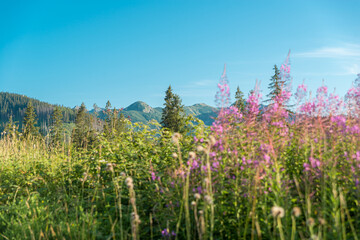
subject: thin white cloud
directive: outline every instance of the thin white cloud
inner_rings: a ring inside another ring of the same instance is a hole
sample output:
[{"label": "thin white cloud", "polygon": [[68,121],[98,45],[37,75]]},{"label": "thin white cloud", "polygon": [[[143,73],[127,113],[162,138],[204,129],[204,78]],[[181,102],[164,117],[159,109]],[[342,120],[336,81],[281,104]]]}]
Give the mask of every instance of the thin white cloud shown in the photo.
[{"label": "thin white cloud", "polygon": [[214,95],[217,89],[217,84],[218,80],[205,79],[201,79],[203,80],[192,81],[186,84],[178,86],[178,87],[177,93],[181,96],[188,97],[206,97]]},{"label": "thin white cloud", "polygon": [[360,73],[360,65],[356,64],[351,64],[353,65],[347,66],[344,68],[346,69],[348,74],[351,75],[356,75]]},{"label": "thin white cloud", "polygon": [[194,86],[192,85],[199,86],[216,86],[217,81],[215,80],[198,80],[200,81],[196,81],[192,84],[189,85],[192,86],[190,85]]},{"label": "thin white cloud", "polygon": [[345,44],[344,46],[336,47],[324,47],[317,49],[305,52],[299,53],[294,54],[295,57],[314,58],[360,58],[360,45],[352,44]]}]

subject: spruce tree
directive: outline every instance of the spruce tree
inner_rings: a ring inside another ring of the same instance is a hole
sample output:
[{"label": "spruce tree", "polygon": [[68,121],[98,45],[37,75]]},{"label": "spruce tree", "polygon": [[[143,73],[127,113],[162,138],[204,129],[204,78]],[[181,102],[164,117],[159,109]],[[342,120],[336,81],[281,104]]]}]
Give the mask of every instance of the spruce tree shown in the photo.
[{"label": "spruce tree", "polygon": [[51,143],[54,145],[60,144],[62,142],[63,138],[63,115],[61,110],[60,107],[56,106],[54,110],[51,118],[52,122],[51,139]]},{"label": "spruce tree", "polygon": [[105,121],[103,131],[106,137],[110,137],[114,136],[114,133],[116,129],[116,123],[118,119],[117,118],[117,111],[115,107],[112,111],[112,106],[110,102],[111,101],[107,101],[105,108]]},{"label": "spruce tree", "polygon": [[72,137],[75,147],[79,148],[83,148],[87,149],[87,148],[92,146],[95,141],[96,135],[96,134],[93,128],[93,120],[87,112],[86,107],[84,103],[83,102],[77,112],[75,123],[76,124]]},{"label": "spruce tree", "polygon": [[271,77],[269,87],[270,92],[267,96],[269,99],[265,101],[269,102],[269,101],[273,102],[276,97],[280,94],[281,94],[282,89],[285,87],[285,81],[281,79],[280,72],[276,64],[273,69],[274,69],[274,75]]},{"label": "spruce tree", "polygon": [[111,108],[112,106],[109,100],[108,100],[105,107],[105,118],[104,129],[103,129],[105,136],[109,136],[111,134],[112,130],[112,119]]},{"label": "spruce tree", "polygon": [[237,90],[235,94],[235,100],[236,100],[234,105],[242,112],[244,111],[245,107],[245,101],[243,92],[240,89],[238,85]]},{"label": "spruce tree", "polygon": [[183,105],[181,104],[181,100],[179,96],[177,94],[173,94],[171,87],[172,86],[169,86],[166,92],[165,99],[164,97],[165,102],[164,104],[165,106],[163,110],[162,115],[161,123],[164,127],[169,129],[172,131],[177,132],[181,132],[184,130],[185,122],[185,114]]},{"label": "spruce tree", "polygon": [[39,127],[36,126],[37,122],[37,118],[34,107],[33,106],[31,101],[30,100],[25,111],[25,114],[23,122],[24,129],[23,132],[23,136],[26,138],[30,136],[39,136]]}]

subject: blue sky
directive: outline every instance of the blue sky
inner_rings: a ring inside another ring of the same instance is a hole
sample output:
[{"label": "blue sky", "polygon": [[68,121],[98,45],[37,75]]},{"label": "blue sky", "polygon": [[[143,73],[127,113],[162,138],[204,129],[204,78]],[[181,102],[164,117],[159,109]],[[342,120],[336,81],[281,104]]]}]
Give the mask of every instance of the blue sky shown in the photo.
[{"label": "blue sky", "polygon": [[247,94],[254,86],[256,80],[260,81],[263,95],[267,95],[267,88],[274,64],[281,65],[290,49],[293,81],[293,89],[304,81],[313,91],[323,83],[343,96],[360,70],[360,1],[306,1],[268,1],[188,0],[70,1],[66,0],[34,1],[0,1],[0,91],[19,93],[45,101],[72,107],[83,102],[90,108],[95,103],[103,107],[108,99],[115,107],[125,107],[137,100],[145,101],[152,106],[162,106],[165,92],[170,83],[185,105],[205,103],[213,106],[217,83],[226,62],[232,98],[238,85]]}]

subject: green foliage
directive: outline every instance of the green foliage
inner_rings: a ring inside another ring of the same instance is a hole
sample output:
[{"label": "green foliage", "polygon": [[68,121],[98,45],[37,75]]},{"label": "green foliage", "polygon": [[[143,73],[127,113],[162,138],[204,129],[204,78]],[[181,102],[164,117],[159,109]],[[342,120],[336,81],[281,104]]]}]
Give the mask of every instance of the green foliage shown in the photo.
[{"label": "green foliage", "polygon": [[96,139],[96,133],[93,126],[94,120],[91,115],[87,113],[86,107],[84,103],[83,102],[77,112],[75,123],[75,128],[72,135],[72,143],[73,141],[75,148],[80,148],[87,149],[88,147],[92,148],[95,143]]},{"label": "green foliage", "polygon": [[10,114],[9,120],[5,126],[4,133],[7,137],[11,138],[15,138],[19,134],[18,129],[19,128],[16,121],[15,123],[13,120],[12,114],[11,116]]},{"label": "green foliage", "polygon": [[270,80],[269,87],[270,92],[267,96],[269,99],[266,101],[273,101],[277,95],[278,96],[281,92],[282,90],[285,86],[285,81],[281,79],[280,72],[277,66],[278,65],[274,65],[274,74],[271,78]]},{"label": "green foliage", "polygon": [[[35,110],[37,116],[38,122],[38,126],[40,126],[40,131],[43,135],[47,134],[48,126],[51,126],[51,115],[56,105],[54,105],[30,98],[23,95],[15,94],[11,93],[1,92],[0,95],[0,131],[4,131],[5,125],[9,120],[10,116],[12,116],[12,120],[18,124],[19,129],[23,129],[23,120],[28,103],[31,101]],[[75,110],[62,106],[58,106],[61,110],[63,114],[63,121],[67,123],[74,122],[75,118]]]},{"label": "green foliage", "polygon": [[181,101],[180,97],[172,92],[171,86],[169,86],[166,92],[164,107],[162,114],[161,123],[164,127],[169,129],[174,132],[183,132],[185,123],[184,122],[185,120],[184,107],[181,103]]},{"label": "green foliage", "polygon": [[[119,109],[118,111],[115,107],[112,111],[111,109],[111,103],[108,101],[105,108],[105,120],[103,132],[106,137],[108,138],[112,138],[122,132],[126,131],[126,120],[123,113]],[[120,116],[119,113],[119,111],[120,112]]]},{"label": "green foliage", "polygon": [[63,116],[61,110],[59,107],[55,107],[54,111],[52,115],[52,119],[51,136],[51,142],[53,145],[62,144],[63,140],[64,133],[63,124],[63,120],[62,122]]},{"label": "green foliage", "polygon": [[26,139],[27,138],[31,136],[35,137],[39,136],[39,127],[35,126],[37,125],[37,117],[33,106],[31,101],[30,101],[27,106],[26,111],[25,109],[25,114],[23,122],[24,124],[23,135]]},{"label": "green foliage", "polygon": [[235,100],[236,100],[234,104],[241,112],[243,112],[245,108],[245,101],[243,92],[240,89],[238,85],[237,90],[235,94]]},{"label": "green foliage", "polygon": [[[110,138],[103,134],[94,136],[96,144],[79,147],[75,141],[67,148],[56,145],[49,147],[43,139],[0,138],[0,239],[134,239],[134,229],[137,222],[139,230],[135,239],[175,239],[172,232],[180,239],[293,239],[316,239],[357,239],[360,234],[359,187],[358,182],[360,151],[359,133],[343,132],[343,128],[329,118],[312,118],[308,121],[292,124],[285,122],[280,126],[272,124],[282,120],[275,114],[270,123],[255,121],[251,123],[244,120],[236,122],[234,116],[230,115],[228,121],[223,121],[223,128],[211,131],[200,120],[190,117],[185,120],[186,135],[175,134],[155,121],[150,126],[140,123],[125,122],[126,131],[120,131]],[[75,131],[88,131],[93,123],[83,103],[78,111]],[[358,119],[348,119],[346,127],[359,126]],[[309,169],[304,167],[311,162],[310,158],[321,161]],[[63,124],[67,132],[72,130],[72,125]],[[170,236],[162,236],[168,228]],[[300,214],[295,215],[296,206]]]}]

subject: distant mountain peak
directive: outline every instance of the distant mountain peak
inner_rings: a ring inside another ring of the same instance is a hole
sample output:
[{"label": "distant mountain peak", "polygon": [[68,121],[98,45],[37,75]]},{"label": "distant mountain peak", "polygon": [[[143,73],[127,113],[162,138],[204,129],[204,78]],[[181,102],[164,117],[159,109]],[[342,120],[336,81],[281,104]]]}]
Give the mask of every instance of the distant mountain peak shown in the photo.
[{"label": "distant mountain peak", "polygon": [[196,104],[191,105],[194,106],[203,106],[201,107],[210,106],[204,103],[198,103]]},{"label": "distant mountain peak", "polygon": [[146,113],[154,112],[154,109],[150,106],[144,102],[140,101],[138,101],[130,105],[123,110],[128,111],[138,111]]}]

